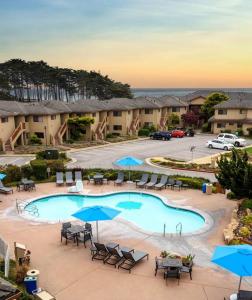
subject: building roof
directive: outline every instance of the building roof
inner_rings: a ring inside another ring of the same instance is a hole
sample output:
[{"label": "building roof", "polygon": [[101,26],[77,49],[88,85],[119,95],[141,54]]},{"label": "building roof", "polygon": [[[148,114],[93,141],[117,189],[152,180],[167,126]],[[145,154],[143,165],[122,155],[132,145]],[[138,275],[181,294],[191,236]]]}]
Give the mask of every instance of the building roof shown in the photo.
[{"label": "building roof", "polygon": [[161,105],[164,107],[166,106],[173,107],[185,107],[189,104],[183,101],[177,97],[168,95],[158,97],[156,101]]},{"label": "building roof", "polygon": [[231,109],[252,109],[252,93],[232,93],[234,94],[230,94],[230,99],[221,103],[216,105],[215,108],[220,109],[218,108]]},{"label": "building roof", "polygon": [[184,96],[181,96],[180,99],[185,102],[190,102],[195,99],[200,97],[205,98],[207,98],[207,96],[213,93],[224,93],[225,95],[225,92],[221,90],[215,90],[206,89],[202,90],[198,90],[192,93],[190,93]]},{"label": "building roof", "polygon": [[215,122],[228,123],[232,122],[235,123],[248,124],[252,124],[252,118],[236,119],[217,118],[214,116],[210,118],[209,118],[208,122],[212,123]]}]

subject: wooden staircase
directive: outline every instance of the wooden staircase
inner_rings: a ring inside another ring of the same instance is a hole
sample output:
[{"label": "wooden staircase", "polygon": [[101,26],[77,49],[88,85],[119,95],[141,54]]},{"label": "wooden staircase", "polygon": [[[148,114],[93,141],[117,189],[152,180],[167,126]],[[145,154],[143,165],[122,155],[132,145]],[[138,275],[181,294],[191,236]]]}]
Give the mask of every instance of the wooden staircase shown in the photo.
[{"label": "wooden staircase", "polygon": [[166,128],[166,123],[168,118],[167,114],[165,115],[160,118],[160,122],[159,126],[158,126],[160,130],[165,130]]},{"label": "wooden staircase", "polygon": [[99,122],[96,129],[95,133],[96,139],[104,140],[104,136],[107,123],[107,117],[104,117],[102,121],[103,122]]},{"label": "wooden staircase", "polygon": [[4,145],[4,151],[13,151],[14,149],[15,144],[17,140],[26,129],[25,124],[24,122],[20,122],[18,126],[19,127],[16,127],[9,139],[8,139]]},{"label": "wooden staircase", "polygon": [[67,123],[65,120],[64,122],[60,127],[53,140],[54,145],[59,145],[63,143],[63,137],[67,130]]},{"label": "wooden staircase", "polygon": [[138,116],[134,118],[131,123],[130,130],[133,134],[136,134],[139,126],[139,116]]}]

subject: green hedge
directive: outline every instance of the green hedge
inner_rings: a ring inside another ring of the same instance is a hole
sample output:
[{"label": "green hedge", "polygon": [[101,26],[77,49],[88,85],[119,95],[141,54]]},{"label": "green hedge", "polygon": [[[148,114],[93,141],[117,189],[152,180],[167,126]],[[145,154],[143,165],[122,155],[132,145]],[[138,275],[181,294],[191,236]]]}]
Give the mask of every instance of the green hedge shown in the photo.
[{"label": "green hedge", "polygon": [[30,162],[32,168],[33,174],[34,177],[39,180],[42,180],[47,178],[47,165],[46,161],[42,160],[37,160],[37,159]]}]

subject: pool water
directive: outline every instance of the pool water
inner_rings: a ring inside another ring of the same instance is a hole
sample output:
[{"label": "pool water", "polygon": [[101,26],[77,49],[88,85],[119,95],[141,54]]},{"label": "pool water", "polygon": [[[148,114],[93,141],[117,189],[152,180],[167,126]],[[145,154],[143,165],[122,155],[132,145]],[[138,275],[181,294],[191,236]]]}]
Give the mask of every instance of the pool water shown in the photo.
[{"label": "pool water", "polygon": [[204,225],[205,221],[202,216],[189,210],[178,209],[165,205],[159,197],[150,194],[133,192],[122,192],[99,196],[85,195],[58,195],[41,198],[30,203],[26,206],[27,212],[33,206],[35,205],[39,211],[39,215],[37,218],[42,221],[61,221],[70,219],[77,220],[71,215],[83,207],[88,207],[98,205],[108,206],[122,211],[116,218],[122,218],[133,223],[137,226],[146,231],[162,233],[163,232],[164,224],[166,224],[166,232],[172,233],[176,233],[176,225],[180,222],[182,223],[183,233],[192,232],[200,229]]}]

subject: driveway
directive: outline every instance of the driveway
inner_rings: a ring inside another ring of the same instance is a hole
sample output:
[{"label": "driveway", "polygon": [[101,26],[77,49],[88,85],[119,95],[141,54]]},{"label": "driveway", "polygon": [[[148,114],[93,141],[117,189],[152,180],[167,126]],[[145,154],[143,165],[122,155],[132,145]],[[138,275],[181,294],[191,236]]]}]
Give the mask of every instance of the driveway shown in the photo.
[{"label": "driveway", "polygon": [[[207,141],[216,137],[212,135],[197,135],[192,138],[188,137],[180,139],[172,139],[168,141],[151,140],[149,139],[118,144],[108,145],[98,148],[87,148],[73,153],[69,153],[69,156],[75,161],[67,166],[71,167],[75,167],[77,166],[85,168],[120,168],[113,165],[114,161],[121,157],[130,155],[138,158],[144,160],[149,157],[158,156],[170,157],[171,158],[185,160],[189,161],[193,158],[198,158],[207,156],[221,152],[216,149],[210,149],[205,146]],[[197,172],[166,169],[167,168],[161,169],[157,167],[148,165],[146,163],[142,166],[137,168],[137,169],[160,173],[164,173],[170,175],[180,174],[182,175],[203,177],[211,180],[215,179],[214,175],[210,173]],[[193,155],[190,150],[192,146],[196,146]]]},{"label": "driveway", "polygon": [[21,166],[25,164],[30,162],[33,158],[34,160],[34,156],[24,156],[20,155],[7,156],[3,155],[1,156],[0,157],[0,165],[6,165],[10,164],[14,165]]}]

